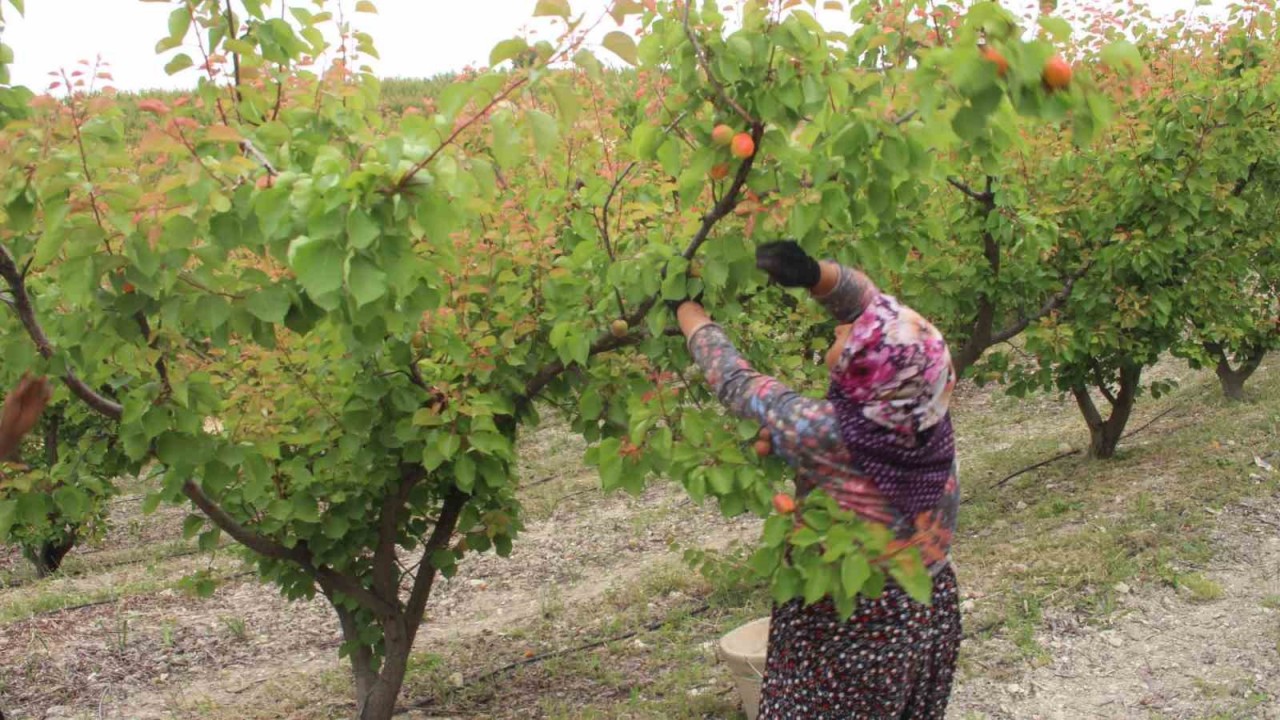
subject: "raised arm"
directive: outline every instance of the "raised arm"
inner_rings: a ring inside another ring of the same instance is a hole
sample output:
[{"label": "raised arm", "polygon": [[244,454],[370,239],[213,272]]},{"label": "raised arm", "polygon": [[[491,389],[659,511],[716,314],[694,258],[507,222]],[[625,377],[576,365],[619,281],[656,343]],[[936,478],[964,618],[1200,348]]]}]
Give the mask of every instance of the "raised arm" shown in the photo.
[{"label": "raised arm", "polygon": [[735,348],[721,327],[712,322],[702,307],[695,303],[688,302],[681,305],[677,313],[681,328],[688,339],[689,351],[722,404],[735,415],[756,421],[770,431],[774,452],[788,462],[794,463],[804,454],[827,453],[839,439],[829,402],[801,395],[776,379],[754,370]]},{"label": "raised arm", "polygon": [[853,323],[874,300],[879,291],[873,282],[863,273],[855,269],[842,266],[832,261],[822,261],[821,266],[821,280],[809,290],[814,298],[827,309],[840,324]]},{"label": "raised arm", "polygon": [[812,258],[794,241],[777,241],[761,245],[757,250],[757,267],[766,272],[773,281],[785,287],[806,288],[841,324],[853,322],[874,299],[879,290],[863,272],[842,266],[832,261],[818,261]]}]

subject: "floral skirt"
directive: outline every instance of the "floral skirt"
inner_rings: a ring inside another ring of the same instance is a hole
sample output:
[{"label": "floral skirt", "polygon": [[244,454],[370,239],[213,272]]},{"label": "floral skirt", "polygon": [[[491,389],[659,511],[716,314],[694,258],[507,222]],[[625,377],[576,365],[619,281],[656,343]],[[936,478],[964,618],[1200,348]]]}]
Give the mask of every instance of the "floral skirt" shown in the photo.
[{"label": "floral skirt", "polygon": [[798,599],[773,609],[759,720],[943,720],[948,701],[961,639],[961,623],[956,577],[950,565],[935,577],[932,606],[917,603],[891,582],[877,600],[862,598],[852,618],[841,623],[828,599],[807,607]]}]

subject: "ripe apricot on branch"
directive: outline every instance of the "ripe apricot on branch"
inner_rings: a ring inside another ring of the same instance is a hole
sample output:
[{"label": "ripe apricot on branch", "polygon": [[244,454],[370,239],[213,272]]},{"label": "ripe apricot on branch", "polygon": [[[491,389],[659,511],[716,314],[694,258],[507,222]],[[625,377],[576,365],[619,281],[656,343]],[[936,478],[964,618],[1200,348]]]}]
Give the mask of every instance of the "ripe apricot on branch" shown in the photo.
[{"label": "ripe apricot on branch", "polygon": [[772,451],[772,445],[768,440],[760,439],[754,442],[753,446],[756,453],[759,457],[767,457]]},{"label": "ripe apricot on branch", "polygon": [[755,146],[754,141],[748,133],[739,133],[732,138],[730,150],[733,157],[740,159],[746,159],[751,157],[755,151]]},{"label": "ripe apricot on branch", "polygon": [[1071,66],[1059,56],[1054,56],[1047,61],[1042,73],[1043,82],[1051,91],[1065,89],[1070,84],[1073,72]]},{"label": "ripe apricot on branch", "polygon": [[722,180],[728,177],[730,168],[728,163],[719,163],[711,168],[709,175],[713,180]]},{"label": "ripe apricot on branch", "polygon": [[793,513],[796,508],[795,500],[789,495],[785,493],[777,493],[773,498],[773,506],[778,513],[785,515]]},{"label": "ripe apricot on branch", "polygon": [[729,145],[733,139],[734,135],[734,130],[727,125],[721,124],[715,126],[712,132],[712,140],[714,144],[722,146]]},{"label": "ripe apricot on branch", "polygon": [[629,326],[626,320],[618,319],[611,324],[610,329],[611,334],[616,338],[623,338],[628,334]]},{"label": "ripe apricot on branch", "polygon": [[985,46],[982,50],[982,54],[985,60],[995,65],[998,76],[1003,77],[1007,74],[1009,64],[1006,58],[997,50],[990,46]]}]

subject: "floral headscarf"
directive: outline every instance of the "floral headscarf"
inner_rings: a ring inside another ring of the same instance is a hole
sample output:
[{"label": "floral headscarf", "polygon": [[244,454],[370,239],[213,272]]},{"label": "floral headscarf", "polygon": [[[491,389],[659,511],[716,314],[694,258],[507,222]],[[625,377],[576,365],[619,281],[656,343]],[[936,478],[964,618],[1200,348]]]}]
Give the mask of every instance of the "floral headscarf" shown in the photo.
[{"label": "floral headscarf", "polygon": [[875,482],[878,488],[899,511],[910,516],[935,507],[949,478],[955,457],[954,436],[948,407],[956,379],[947,344],[939,331],[928,321],[890,295],[879,294],[854,323],[830,378],[828,397],[835,407],[843,439],[854,455],[855,465]]}]

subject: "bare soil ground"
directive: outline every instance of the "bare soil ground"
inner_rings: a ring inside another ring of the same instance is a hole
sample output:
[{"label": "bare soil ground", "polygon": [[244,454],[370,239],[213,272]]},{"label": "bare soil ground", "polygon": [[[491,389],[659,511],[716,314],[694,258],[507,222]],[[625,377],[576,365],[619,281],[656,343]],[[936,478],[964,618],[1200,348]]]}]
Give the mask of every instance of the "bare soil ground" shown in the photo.
[{"label": "bare soil ground", "polygon": [[[966,646],[948,718],[1280,719],[1280,474],[1264,466],[1280,467],[1280,368],[1265,369],[1253,383],[1255,402],[1233,407],[1216,399],[1212,378],[1163,368],[1184,378],[1175,395],[1143,406],[1133,426],[1172,410],[1131,441],[1118,461],[1100,466],[1075,456],[991,490],[994,480],[1082,440],[1074,408],[1053,397],[1021,401],[967,388],[956,409],[967,498],[956,555],[965,593]],[[677,544],[720,549],[755,539],[760,523],[752,518],[723,519],[714,506],[698,507],[671,483],[654,483],[640,497],[600,493],[596,478],[580,466],[581,443],[553,426],[530,437],[524,447],[527,525],[510,559],[474,555],[433,596],[404,695],[408,718],[741,718],[728,672],[709,655],[709,644],[728,629],[768,611],[762,590],[702,579],[680,563]],[[0,679],[0,707],[8,718],[338,718],[350,714],[349,683],[337,655],[338,623],[323,601],[288,602],[252,576],[232,549],[193,554],[176,531],[186,510],[170,508],[143,517],[136,498],[115,503],[112,530],[101,543],[72,552],[66,573],[35,583],[12,553],[0,558]],[[227,579],[210,599],[186,592],[180,579],[199,569]],[[486,678],[489,671],[545,653],[553,656]],[[587,650],[573,648],[629,632],[635,635]]]}]

